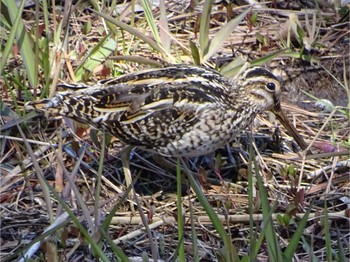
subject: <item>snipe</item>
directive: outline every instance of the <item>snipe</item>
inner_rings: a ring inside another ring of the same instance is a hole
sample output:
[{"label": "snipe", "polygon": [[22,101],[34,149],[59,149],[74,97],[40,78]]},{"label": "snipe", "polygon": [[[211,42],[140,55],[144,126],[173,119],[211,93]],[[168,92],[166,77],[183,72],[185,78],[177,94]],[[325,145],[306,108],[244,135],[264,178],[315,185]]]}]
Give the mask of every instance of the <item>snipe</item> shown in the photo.
[{"label": "snipe", "polygon": [[210,153],[234,139],[239,133],[252,123],[257,114],[267,110],[273,111],[302,149],[308,147],[294,127],[289,123],[280,106],[281,85],[275,76],[268,71],[259,67],[253,67],[246,70],[234,80],[230,80],[213,70],[192,66],[175,65],[173,66],[128,74],[114,79],[104,80],[92,86],[78,85],[60,85],[73,90],[65,92],[60,92],[53,98],[27,103],[25,108],[67,116],[81,122],[89,124],[99,129],[104,129],[120,139],[127,144],[153,150],[165,156],[197,156]]}]

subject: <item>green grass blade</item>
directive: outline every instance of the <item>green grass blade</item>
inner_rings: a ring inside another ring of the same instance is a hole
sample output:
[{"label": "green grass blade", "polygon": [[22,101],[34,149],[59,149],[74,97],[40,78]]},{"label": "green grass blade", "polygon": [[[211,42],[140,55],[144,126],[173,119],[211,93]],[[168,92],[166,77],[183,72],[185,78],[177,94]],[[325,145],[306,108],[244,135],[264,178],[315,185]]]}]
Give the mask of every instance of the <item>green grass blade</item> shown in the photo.
[{"label": "green grass blade", "polygon": [[198,236],[196,230],[196,225],[194,213],[194,209],[190,200],[189,202],[190,219],[191,223],[191,234],[193,250],[193,261],[200,261],[199,255],[198,240]]},{"label": "green grass blade", "polygon": [[209,42],[208,46],[205,50],[204,56],[203,57],[204,61],[206,61],[212,57],[225,42],[230,36],[231,34],[239,24],[245,17],[248,12],[249,12],[251,8],[249,8],[241,14],[224,25],[214,36]]},{"label": "green grass blade", "polygon": [[89,55],[85,58],[76,70],[75,74],[76,80],[78,82],[82,80],[84,75],[85,75],[86,71],[91,72],[99,65],[104,61],[105,61],[107,57],[111,55],[117,47],[117,44],[115,40],[112,35],[107,35],[91,50]]},{"label": "green grass blade", "polygon": [[329,223],[330,223],[328,215],[327,204],[327,203],[325,200],[324,211],[323,224],[325,236],[324,236],[326,244],[326,260],[329,262],[334,261],[332,258],[332,250],[330,232],[330,227]]},{"label": "green grass blade", "polygon": [[200,20],[200,31],[199,40],[201,53],[201,57],[203,58],[207,52],[209,43],[209,34],[210,20],[211,8],[213,4],[213,0],[206,0],[204,3],[202,14]]},{"label": "green grass blade", "polygon": [[[260,66],[264,64],[269,62],[275,58],[280,57],[286,56],[287,57],[297,58],[299,57],[299,53],[292,51],[288,49],[283,49],[285,50],[280,50],[249,62],[252,66]],[[240,57],[235,59],[235,60],[224,66],[220,69],[220,72],[227,77],[233,77],[239,72],[240,68],[244,65],[245,61]]]},{"label": "green grass blade", "polygon": [[221,68],[220,69],[220,73],[227,77],[233,77],[239,72],[241,68],[246,62],[241,56],[239,56],[229,63]]},{"label": "green grass blade", "polygon": [[[17,8],[15,1],[9,0],[3,0],[1,4],[5,4],[1,8],[1,13],[5,16],[12,28],[16,28],[16,33],[15,33],[17,41],[17,45],[19,46],[21,55],[25,66],[28,79],[32,87],[36,87],[38,80],[38,65],[35,64],[35,55],[33,49],[34,44],[32,39],[26,31],[22,20],[17,17],[21,16],[24,4],[22,0],[21,9]],[[4,60],[1,64],[1,70],[5,64],[7,60]]]},{"label": "green grass blade", "polygon": [[[21,113],[17,99],[16,90],[25,90],[21,84],[21,80],[19,79],[19,75],[17,69],[15,69],[14,72],[14,78],[11,79],[13,84],[11,85],[15,88],[9,90],[10,97],[11,95],[12,104],[14,107],[17,115],[21,115]],[[2,78],[4,81],[6,86],[11,86],[9,79],[7,78],[7,74],[4,74],[6,75]]]},{"label": "green grass blade", "polygon": [[130,261],[128,257],[127,256],[120,247],[116,245],[110,237],[108,233],[105,233],[109,231],[106,231],[100,230],[101,233],[106,240],[113,252],[116,257],[117,255],[118,260],[116,261],[126,262]]},{"label": "green grass blade", "polygon": [[287,259],[287,261],[291,261],[296,249],[297,249],[298,245],[303,233],[308,220],[309,215],[311,210],[311,204],[310,207],[305,214],[301,220],[295,232],[286,249],[283,254],[285,259]]},{"label": "green grass blade", "polygon": [[229,237],[222,224],[220,220],[212,207],[203,193],[200,187],[195,179],[194,179],[189,170],[187,170],[188,178],[190,182],[190,184],[196,195],[199,201],[209,217],[212,222],[214,227],[224,243],[225,253],[224,255],[226,256],[224,261],[232,262],[234,261],[233,257],[234,253],[232,244]]},{"label": "green grass blade", "polygon": [[[103,220],[102,224],[99,229],[99,232],[103,235],[110,247],[113,251],[120,261],[125,262],[129,261],[128,257],[125,254],[122,249],[115,244],[108,234],[111,222],[115,214],[121,207],[125,202],[134,186],[133,183],[132,185],[128,187],[118,201],[109,212],[105,219]],[[103,166],[102,163],[104,158],[101,155],[99,167],[99,172],[102,171]],[[103,144],[101,148],[105,148]],[[133,182],[137,181],[137,177]],[[100,208],[98,207],[96,206],[96,208]]]},{"label": "green grass blade", "polygon": [[89,9],[93,12],[98,15],[102,17],[116,26],[119,27],[124,30],[135,36],[151,46],[151,47],[159,52],[164,54],[164,50],[152,39],[139,31],[133,27],[130,26],[104,13],[98,12],[92,9]]},{"label": "green grass blade", "polygon": [[[254,230],[254,222],[253,217],[254,209],[253,202],[254,204],[253,192],[254,186],[255,184],[253,178],[253,164],[254,152],[253,147],[251,142],[250,144],[249,151],[248,172],[248,196],[249,214],[250,218],[249,223],[250,250],[259,250],[260,246],[261,245],[257,246],[256,235],[257,235],[255,231]],[[255,259],[255,252],[250,252],[249,257],[250,255],[250,261],[254,261]],[[259,236],[262,237],[263,233]]]},{"label": "green grass blade", "polygon": [[299,53],[289,49],[285,49],[278,51],[255,60],[251,61],[251,64],[255,66],[261,65],[266,63],[270,61],[275,58],[280,57],[289,57],[298,59],[300,55]]},{"label": "green grass blade", "polygon": [[[254,250],[253,248],[249,248],[251,249],[250,256],[250,261],[256,261],[258,254],[264,240],[267,233],[269,229],[268,227],[264,227],[260,233],[259,232],[258,238],[254,239],[255,240],[254,245]],[[263,220],[262,224],[265,225],[271,221],[272,219],[273,209],[271,209],[270,214],[267,216],[263,218]]]},{"label": "green grass blade", "polygon": [[193,41],[190,40],[189,43],[190,41],[190,48],[192,57],[195,65],[200,65],[200,60],[201,60],[199,51],[196,45]]},{"label": "green grass blade", "polygon": [[[23,0],[18,10],[18,12],[15,18],[14,25],[14,26],[11,27],[10,33],[8,37],[7,42],[3,51],[0,63],[0,76],[4,75],[3,74],[3,70],[6,65],[7,60],[10,54],[13,47],[13,45],[15,41],[15,36],[18,28],[17,24],[18,25],[20,20],[24,5],[24,1]],[[4,7],[1,12],[2,14],[5,10],[5,9]]]},{"label": "green grass blade", "polygon": [[282,256],[283,258],[282,253],[278,243],[277,237],[274,228],[271,209],[269,204],[267,192],[262,179],[259,172],[257,163],[254,158],[254,160],[255,172],[257,176],[257,180],[262,207],[262,211],[264,219],[267,222],[263,225],[266,227],[266,242],[268,249],[269,258],[271,262],[276,262],[283,261]]},{"label": "green grass blade", "polygon": [[103,174],[103,166],[105,157],[106,139],[106,133],[104,129],[103,131],[100,155],[98,170],[98,175],[95,183],[95,187],[94,198],[95,196],[94,203],[94,214],[95,220],[93,221],[97,222],[98,221],[100,205],[99,206],[100,200],[101,190],[102,184],[102,180],[101,178]]},{"label": "green grass blade", "polygon": [[177,163],[177,171],[176,169],[177,177],[177,216],[178,236],[178,260],[181,262],[185,262],[186,260],[185,256],[184,235],[184,222],[182,210],[182,186],[181,171],[180,160],[178,156]]},{"label": "green grass blade", "polygon": [[[106,232],[108,232],[109,226],[110,225],[114,215],[122,206],[127,200],[127,198],[130,192],[133,187],[133,185],[126,189],[124,193],[120,198],[116,205],[110,210],[108,215],[106,217],[102,223],[102,230]],[[134,179],[137,180],[137,179],[138,178]]]},{"label": "green grass blade", "polygon": [[[49,93],[49,89],[51,82],[51,76],[50,55],[50,39],[46,37],[43,39],[41,39],[43,48],[42,49],[41,65],[44,73],[44,78],[43,89],[40,98],[42,98],[46,97]],[[50,26],[49,17],[50,13],[49,8],[47,2],[47,0],[43,0],[42,3],[42,7],[44,18],[45,32],[49,32],[50,31],[49,26]]]},{"label": "green grass blade", "polygon": [[337,230],[337,246],[338,248],[337,261],[341,262],[345,262],[346,261],[346,257],[345,252],[341,239],[341,232],[340,234],[338,227]]},{"label": "green grass blade", "polygon": [[151,6],[148,0],[142,0],[142,4],[147,22],[158,45],[162,45],[162,44],[159,33],[157,27],[154,17],[152,13]]}]

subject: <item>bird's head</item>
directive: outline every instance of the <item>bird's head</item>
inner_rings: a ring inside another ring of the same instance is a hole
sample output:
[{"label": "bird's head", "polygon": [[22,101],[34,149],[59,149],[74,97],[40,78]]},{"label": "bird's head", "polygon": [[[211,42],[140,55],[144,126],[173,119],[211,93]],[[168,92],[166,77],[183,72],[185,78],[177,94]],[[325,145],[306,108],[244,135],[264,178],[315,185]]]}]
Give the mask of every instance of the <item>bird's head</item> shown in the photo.
[{"label": "bird's head", "polygon": [[298,132],[294,126],[289,122],[287,117],[283,111],[281,107],[281,84],[279,80],[270,72],[262,68],[258,67],[253,67],[248,69],[243,73],[238,78],[240,89],[240,93],[242,93],[248,101],[246,101],[251,107],[255,107],[258,113],[260,113],[266,110],[272,111],[287,130],[287,131],[296,141],[301,148],[305,150],[308,146]]},{"label": "bird's head", "polygon": [[280,105],[281,85],[278,79],[270,72],[260,67],[253,67],[248,69],[243,73],[239,76],[238,81],[240,82],[239,85],[241,87],[241,91],[249,101],[246,101],[257,108],[260,113],[266,110],[272,110],[270,111],[280,110]]}]

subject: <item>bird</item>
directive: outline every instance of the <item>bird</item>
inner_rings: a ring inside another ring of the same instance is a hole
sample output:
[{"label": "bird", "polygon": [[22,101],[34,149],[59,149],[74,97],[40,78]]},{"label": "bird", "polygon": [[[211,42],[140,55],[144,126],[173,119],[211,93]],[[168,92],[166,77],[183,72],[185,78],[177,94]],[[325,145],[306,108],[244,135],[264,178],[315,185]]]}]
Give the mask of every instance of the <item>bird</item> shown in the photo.
[{"label": "bird", "polygon": [[24,107],[28,110],[34,110],[44,113],[65,116],[108,132],[128,145],[150,150],[166,157],[195,157],[209,154],[231,142],[252,123],[257,115],[265,111],[272,111],[286,128],[288,132],[296,141],[302,149],[306,149],[307,145],[303,139],[289,122],[281,107],[281,84],[277,77],[269,71],[261,67],[251,67],[244,70],[234,79],[228,79],[215,70],[199,66],[183,65],[171,65],[164,67],[134,72],[116,78],[104,79],[92,85],[80,84],[59,84],[67,90],[57,93],[54,97],[36,101],[27,102]]}]

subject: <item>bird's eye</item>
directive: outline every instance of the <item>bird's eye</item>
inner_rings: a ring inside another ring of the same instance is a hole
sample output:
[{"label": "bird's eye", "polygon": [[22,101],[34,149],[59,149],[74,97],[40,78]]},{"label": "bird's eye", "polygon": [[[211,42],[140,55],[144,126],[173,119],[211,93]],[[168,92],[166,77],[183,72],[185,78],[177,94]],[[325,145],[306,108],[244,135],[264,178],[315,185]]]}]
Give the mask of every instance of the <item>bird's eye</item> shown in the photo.
[{"label": "bird's eye", "polygon": [[274,91],[276,87],[275,83],[268,83],[266,86],[269,91]]}]

